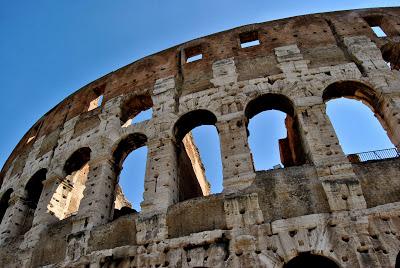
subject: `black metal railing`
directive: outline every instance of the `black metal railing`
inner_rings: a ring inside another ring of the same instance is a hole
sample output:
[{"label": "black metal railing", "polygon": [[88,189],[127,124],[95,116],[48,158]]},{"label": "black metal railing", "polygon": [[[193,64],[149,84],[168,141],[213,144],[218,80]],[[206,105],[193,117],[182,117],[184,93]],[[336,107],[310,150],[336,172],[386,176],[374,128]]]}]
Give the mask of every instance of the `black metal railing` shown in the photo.
[{"label": "black metal railing", "polygon": [[378,150],[365,152],[350,154],[348,154],[347,157],[351,163],[356,163],[369,161],[374,160],[379,160],[388,159],[399,158],[400,156],[400,150],[396,148],[392,148],[388,149]]}]

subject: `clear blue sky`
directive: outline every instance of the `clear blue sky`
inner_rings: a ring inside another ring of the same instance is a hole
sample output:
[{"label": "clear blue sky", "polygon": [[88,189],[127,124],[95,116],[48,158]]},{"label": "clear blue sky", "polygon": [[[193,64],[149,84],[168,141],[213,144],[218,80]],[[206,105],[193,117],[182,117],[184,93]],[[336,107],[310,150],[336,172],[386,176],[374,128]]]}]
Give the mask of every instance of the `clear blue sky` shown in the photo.
[{"label": "clear blue sky", "polygon": [[[289,0],[273,1],[239,1],[235,0],[171,1],[152,0],[140,1],[114,1],[96,0],[68,1],[64,0],[12,1],[0,0],[0,98],[2,102],[0,106],[0,163],[1,167],[23,134],[46,112],[67,96],[84,85],[110,72],[144,56],[198,37],[246,24],[309,13],[379,6],[399,6],[399,1],[373,1],[369,0],[349,1],[342,0],[298,1]],[[221,172],[216,168],[210,168],[216,175],[208,175],[215,178]],[[136,205],[138,194],[131,193],[137,197],[131,199]],[[137,168],[133,168],[136,174],[142,172]]]}]

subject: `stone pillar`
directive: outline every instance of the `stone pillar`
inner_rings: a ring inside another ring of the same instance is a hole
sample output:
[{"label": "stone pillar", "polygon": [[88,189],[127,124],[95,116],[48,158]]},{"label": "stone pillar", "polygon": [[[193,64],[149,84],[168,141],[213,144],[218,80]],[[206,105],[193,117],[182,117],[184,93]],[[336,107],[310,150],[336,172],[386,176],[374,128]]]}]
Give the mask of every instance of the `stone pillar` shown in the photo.
[{"label": "stone pillar", "polygon": [[[392,95],[383,95],[382,108],[381,112],[384,118],[384,122],[380,123],[385,126],[388,136],[394,145],[400,150],[400,97],[397,93]],[[382,120],[381,117],[377,119]]]},{"label": "stone pillar", "polygon": [[145,182],[144,200],[141,204],[142,212],[146,213],[148,212],[167,209],[171,205],[178,202],[178,192],[177,163],[175,147],[175,144],[172,139],[164,138],[159,139],[149,140],[147,144],[148,148]]},{"label": "stone pillar", "polygon": [[327,197],[330,207],[332,211],[346,210],[366,208],[366,203],[362,191],[360,183],[355,174],[349,161],[344,154],[341,148],[333,127],[326,113],[326,108],[325,104],[318,104],[308,107],[302,107],[298,108],[298,113],[301,135],[302,133],[304,147],[310,161],[315,165],[318,176],[321,181]]},{"label": "stone pillar", "polygon": [[1,223],[0,230],[0,245],[4,243],[8,239],[19,235],[24,225],[26,216],[26,212],[28,211],[28,207],[25,203],[26,194],[24,193],[13,192],[9,201],[9,205]]},{"label": "stone pillar", "polygon": [[89,161],[89,172],[84,191],[84,196],[81,201],[78,212],[77,219],[79,222],[81,219],[83,225],[82,229],[89,228],[106,223],[111,219],[112,210],[114,205],[115,189],[118,180],[114,162],[107,157],[103,157]]},{"label": "stone pillar", "polygon": [[299,121],[299,126],[303,139],[303,144],[305,152],[311,162],[318,166],[332,163],[333,162],[347,162],[346,158],[343,152],[331,122],[326,112],[326,105],[323,103],[307,107],[298,107],[297,114]]},{"label": "stone pillar", "polygon": [[224,192],[232,192],[246,188],[251,185],[255,177],[255,173],[252,156],[249,148],[247,134],[245,119],[241,111],[240,113],[236,113],[237,116],[226,119],[222,121],[218,121],[216,124],[219,132],[221,151],[221,156],[223,168],[223,180]]},{"label": "stone pillar", "polygon": [[162,79],[158,79],[154,85],[152,98],[153,104],[153,123],[156,132],[152,137],[148,137],[148,151],[145,180],[145,188],[143,196],[144,200],[141,204],[141,208],[143,214],[166,210],[171,205],[178,202],[178,193],[177,162],[175,144],[169,132],[175,119],[175,115],[177,108],[177,103],[175,99],[178,94],[176,88],[175,77],[171,76]]}]

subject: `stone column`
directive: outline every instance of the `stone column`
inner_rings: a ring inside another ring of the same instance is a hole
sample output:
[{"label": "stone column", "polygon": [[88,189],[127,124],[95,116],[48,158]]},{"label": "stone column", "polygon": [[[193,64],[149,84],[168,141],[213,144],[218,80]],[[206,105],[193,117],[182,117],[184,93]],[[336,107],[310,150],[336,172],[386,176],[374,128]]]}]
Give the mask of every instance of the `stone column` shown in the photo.
[{"label": "stone column", "polygon": [[[400,97],[397,92],[397,94],[387,95],[383,95],[382,106],[381,112],[384,118],[384,122],[381,122],[382,125],[385,126],[388,136],[394,145],[400,150]],[[381,117],[377,119],[382,120]]]},{"label": "stone column", "polygon": [[89,172],[87,180],[85,184],[84,195],[80,203],[77,217],[77,221],[82,221],[83,228],[89,228],[106,223],[111,219],[111,214],[114,204],[114,198],[115,188],[118,181],[114,161],[107,157],[102,157],[89,161]]},{"label": "stone column", "polygon": [[141,204],[142,212],[146,213],[148,212],[167,209],[171,205],[178,202],[178,192],[177,163],[175,145],[172,139],[164,138],[149,140],[147,144],[148,148],[145,182],[144,200]]},{"label": "stone column", "polygon": [[242,112],[238,112],[233,116],[224,119],[216,123],[219,132],[221,151],[221,156],[223,167],[223,180],[224,192],[232,192],[246,188],[251,185],[255,177],[255,173],[252,156],[249,147],[245,119]]},{"label": "stone column", "polygon": [[9,201],[9,205],[3,218],[0,228],[0,245],[4,243],[8,239],[16,236],[20,234],[22,228],[25,222],[26,214],[28,208],[25,202],[26,197],[26,193],[13,192]]},{"label": "stone column", "polygon": [[300,129],[305,150],[311,162],[315,165],[318,176],[321,181],[329,202],[332,211],[357,209],[366,208],[366,203],[362,191],[360,183],[353,170],[351,164],[343,152],[341,148],[333,127],[326,113],[326,108],[325,104],[318,104],[308,107],[302,107],[298,108],[298,114]]}]

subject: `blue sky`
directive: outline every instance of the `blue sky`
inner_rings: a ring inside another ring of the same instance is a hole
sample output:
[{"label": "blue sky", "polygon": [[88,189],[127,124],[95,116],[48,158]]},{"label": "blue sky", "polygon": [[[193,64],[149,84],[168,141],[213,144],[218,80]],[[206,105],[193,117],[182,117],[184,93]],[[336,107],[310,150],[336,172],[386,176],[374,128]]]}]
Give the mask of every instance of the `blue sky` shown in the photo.
[{"label": "blue sky", "polygon": [[[2,101],[0,108],[0,165],[2,165],[18,141],[30,127],[45,113],[67,96],[84,85],[114,70],[142,57],[183,42],[202,36],[246,24],[310,13],[379,6],[397,6],[399,1],[347,1],[343,0],[333,1],[322,0],[318,1],[305,0],[301,1],[286,0],[276,1],[240,1],[236,0],[170,1],[153,0],[139,1],[107,1],[103,0],[71,1],[62,0],[14,1],[0,0],[0,97]],[[218,144],[218,140],[213,141],[200,130],[195,130],[195,136],[207,136],[207,146]],[[127,182],[126,187],[134,204],[139,203],[140,195],[132,192]],[[218,167],[211,167],[211,177],[217,177],[221,173]],[[142,179],[140,168],[134,167],[135,177]],[[279,136],[280,132],[273,127],[277,121],[267,128]],[[143,189],[142,185],[132,188]],[[360,143],[371,144],[365,140]],[[213,158],[212,163],[218,162]]]}]

